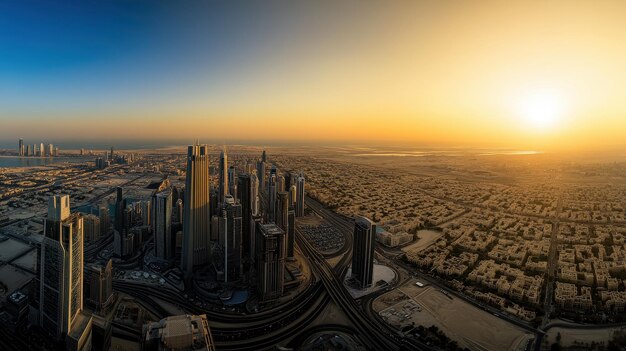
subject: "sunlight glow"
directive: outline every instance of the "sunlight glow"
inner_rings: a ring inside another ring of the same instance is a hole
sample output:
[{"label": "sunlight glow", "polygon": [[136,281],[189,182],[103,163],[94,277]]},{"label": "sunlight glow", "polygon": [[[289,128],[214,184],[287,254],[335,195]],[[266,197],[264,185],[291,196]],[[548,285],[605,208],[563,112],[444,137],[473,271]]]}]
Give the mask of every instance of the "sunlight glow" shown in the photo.
[{"label": "sunlight glow", "polygon": [[526,95],[520,102],[519,111],[520,117],[525,125],[535,131],[543,132],[553,130],[558,127],[562,123],[562,119],[564,112],[564,99],[558,92],[550,90],[543,89],[541,90],[536,90]]}]

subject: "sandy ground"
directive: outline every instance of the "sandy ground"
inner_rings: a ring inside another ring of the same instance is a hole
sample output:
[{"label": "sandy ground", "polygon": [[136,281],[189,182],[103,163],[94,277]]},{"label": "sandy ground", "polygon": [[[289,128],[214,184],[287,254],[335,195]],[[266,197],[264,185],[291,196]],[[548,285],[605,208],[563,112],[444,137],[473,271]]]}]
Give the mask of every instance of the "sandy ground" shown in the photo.
[{"label": "sandy ground", "polygon": [[606,343],[613,338],[613,335],[618,331],[622,333],[626,332],[626,327],[618,328],[592,329],[576,329],[561,327],[553,327],[548,330],[546,336],[544,339],[544,344],[547,340],[547,344],[550,345],[555,342],[559,333],[561,334],[561,346],[568,347],[583,344],[591,344],[592,342],[599,343]]},{"label": "sandy ground", "polygon": [[[473,306],[460,299],[448,297],[434,287],[427,286],[423,288],[415,287],[415,280],[410,280],[408,283],[397,289],[378,298],[374,303],[374,309],[382,315],[388,316],[388,322],[397,327],[409,326],[413,321],[417,325],[429,326],[434,325],[441,329],[444,333],[464,347],[478,351],[523,350],[527,340],[533,337],[530,333]],[[394,296],[398,298],[398,290],[412,300],[402,298],[394,305],[386,308],[385,298],[391,301]],[[379,311],[380,307],[385,310]]]},{"label": "sandy ground", "polygon": [[417,232],[418,240],[414,243],[403,248],[402,249],[403,252],[418,252],[426,248],[443,236],[443,233],[435,231],[429,230],[421,230]]}]

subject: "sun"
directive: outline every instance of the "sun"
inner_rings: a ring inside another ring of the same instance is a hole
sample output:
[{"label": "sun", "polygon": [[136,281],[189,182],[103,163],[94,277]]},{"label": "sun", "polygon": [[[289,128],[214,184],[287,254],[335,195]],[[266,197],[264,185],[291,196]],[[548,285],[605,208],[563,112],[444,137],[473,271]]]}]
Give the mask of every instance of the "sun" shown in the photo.
[{"label": "sun", "polygon": [[519,106],[519,113],[522,123],[530,129],[540,132],[544,132],[553,130],[559,126],[564,112],[564,104],[563,97],[557,91],[545,89],[531,91],[521,99]]}]

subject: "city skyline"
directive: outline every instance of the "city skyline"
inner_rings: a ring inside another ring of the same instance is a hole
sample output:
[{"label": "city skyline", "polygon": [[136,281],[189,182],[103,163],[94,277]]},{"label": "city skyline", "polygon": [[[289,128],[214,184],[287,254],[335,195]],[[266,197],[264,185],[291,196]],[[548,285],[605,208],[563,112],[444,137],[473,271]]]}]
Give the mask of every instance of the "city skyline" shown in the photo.
[{"label": "city skyline", "polygon": [[[504,147],[550,151],[606,150],[623,147],[625,101],[621,84],[626,75],[623,64],[626,54],[620,43],[626,40],[619,16],[626,5],[617,1],[592,4],[580,2],[527,2],[516,4],[433,4],[418,2],[388,6],[369,3],[317,4],[287,4],[275,2],[251,5],[190,2],[179,4],[140,2],[132,7],[121,3],[30,6],[6,2],[1,9],[12,19],[2,24],[3,31],[15,34],[0,41],[7,54],[0,61],[1,121],[12,120],[0,133],[1,141],[19,135],[28,140],[45,133],[55,140],[89,134],[91,139],[188,140],[190,131],[213,140],[265,140],[311,143],[364,142]],[[138,136],[131,131],[140,128],[145,132]],[[113,127],[122,122],[127,128]]]},{"label": "city skyline", "polygon": [[626,44],[626,2],[569,0],[508,2],[356,1],[151,1],[0,1],[0,250],[0,351],[278,351],[626,351]]}]

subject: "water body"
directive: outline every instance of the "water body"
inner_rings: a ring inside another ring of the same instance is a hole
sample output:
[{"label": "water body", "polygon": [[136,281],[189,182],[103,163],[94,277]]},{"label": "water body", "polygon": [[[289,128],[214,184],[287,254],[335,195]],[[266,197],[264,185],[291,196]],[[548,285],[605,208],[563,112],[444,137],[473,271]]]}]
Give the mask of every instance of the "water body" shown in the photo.
[{"label": "water body", "polygon": [[31,157],[22,157],[2,156],[0,159],[0,168],[15,167],[33,167],[44,166],[53,164],[58,163],[82,163],[87,161],[91,159],[86,157],[55,157],[51,158]]}]

